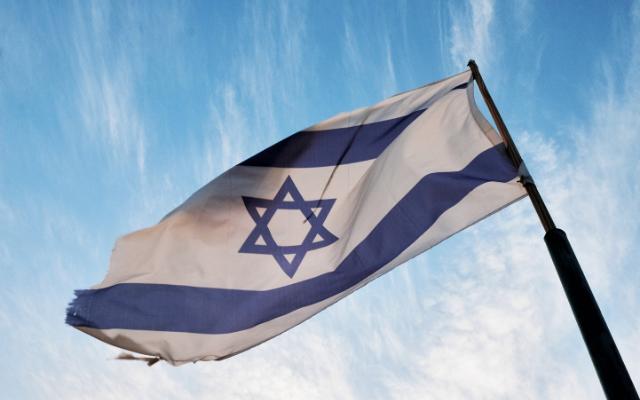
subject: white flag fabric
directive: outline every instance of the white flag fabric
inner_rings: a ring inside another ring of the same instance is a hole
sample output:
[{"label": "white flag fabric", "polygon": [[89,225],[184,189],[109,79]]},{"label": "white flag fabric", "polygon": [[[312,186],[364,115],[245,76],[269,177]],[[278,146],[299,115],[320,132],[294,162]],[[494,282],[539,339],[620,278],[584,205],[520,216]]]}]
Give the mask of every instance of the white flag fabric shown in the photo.
[{"label": "white flag fabric", "polygon": [[291,328],[397,266],[483,218],[526,195],[499,136],[475,107],[471,71],[389,98],[369,108],[344,113],[292,135],[234,167],[204,186],[156,225],[121,237],[116,243],[105,280],[91,289],[78,291],[67,312],[67,323],[94,337],[124,349],[161,358],[173,364],[203,360],[218,360],[242,352]]}]

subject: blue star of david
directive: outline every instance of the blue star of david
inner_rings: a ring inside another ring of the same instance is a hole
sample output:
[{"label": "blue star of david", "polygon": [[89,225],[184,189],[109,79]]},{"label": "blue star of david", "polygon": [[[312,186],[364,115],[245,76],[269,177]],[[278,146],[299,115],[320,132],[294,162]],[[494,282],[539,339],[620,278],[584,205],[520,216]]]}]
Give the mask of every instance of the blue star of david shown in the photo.
[{"label": "blue star of david", "polygon": [[[239,253],[265,254],[273,256],[283,271],[291,278],[296,272],[307,252],[327,246],[338,240],[323,224],[329,213],[336,199],[305,200],[295,185],[292,179],[288,176],[273,200],[242,196],[247,211],[256,225],[240,248]],[[301,210],[301,218],[306,218],[310,225],[310,229],[299,245],[281,246],[276,243],[268,227],[270,221],[278,209],[287,210]],[[261,214],[257,208],[264,209]]]}]

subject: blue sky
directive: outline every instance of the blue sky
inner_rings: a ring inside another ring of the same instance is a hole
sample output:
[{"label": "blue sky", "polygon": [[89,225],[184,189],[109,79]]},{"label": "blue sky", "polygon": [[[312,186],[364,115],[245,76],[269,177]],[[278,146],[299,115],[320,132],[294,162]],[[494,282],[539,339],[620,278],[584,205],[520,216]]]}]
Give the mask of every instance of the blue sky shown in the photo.
[{"label": "blue sky", "polygon": [[227,398],[462,398],[604,398],[542,239],[542,230],[527,199],[497,214],[390,273],[298,327],[254,349],[223,362],[174,367],[112,361],[119,351],[64,325],[64,311],[74,289],[88,287],[103,279],[115,237],[154,223],[214,176],[277,140],[342,111],[371,104],[382,98],[464,70],[467,60],[474,57],[559,226],[567,231],[634,380],[640,387],[640,273],[637,267],[640,211],[640,1],[549,1],[317,2],[95,2],[53,3],[4,0],[0,11],[0,269],[3,279],[0,291],[0,383],[7,398]]}]

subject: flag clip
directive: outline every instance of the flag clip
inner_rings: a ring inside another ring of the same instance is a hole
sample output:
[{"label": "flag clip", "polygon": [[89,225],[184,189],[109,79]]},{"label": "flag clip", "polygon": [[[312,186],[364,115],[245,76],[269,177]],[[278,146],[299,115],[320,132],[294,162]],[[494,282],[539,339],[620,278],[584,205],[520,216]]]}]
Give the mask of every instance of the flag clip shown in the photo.
[{"label": "flag clip", "polygon": [[530,184],[534,184],[533,178],[531,176],[524,162],[522,161],[519,166],[518,168],[519,182],[523,184],[523,185]]}]

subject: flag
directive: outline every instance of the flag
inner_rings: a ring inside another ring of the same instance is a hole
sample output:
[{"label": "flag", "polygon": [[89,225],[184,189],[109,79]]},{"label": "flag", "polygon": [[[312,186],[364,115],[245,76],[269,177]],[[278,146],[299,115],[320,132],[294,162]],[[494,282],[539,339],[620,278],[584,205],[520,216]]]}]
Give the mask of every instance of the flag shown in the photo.
[{"label": "flag", "polygon": [[106,278],[91,289],[78,291],[67,311],[67,323],[90,335],[121,348],[161,358],[173,364],[226,358],[263,342],[291,328],[387,272],[461,230],[526,195],[499,136],[474,105],[472,72],[466,72],[392,97],[370,107],[341,114],[292,135],[223,173],[191,196],[156,225],[121,237],[116,243]]}]

